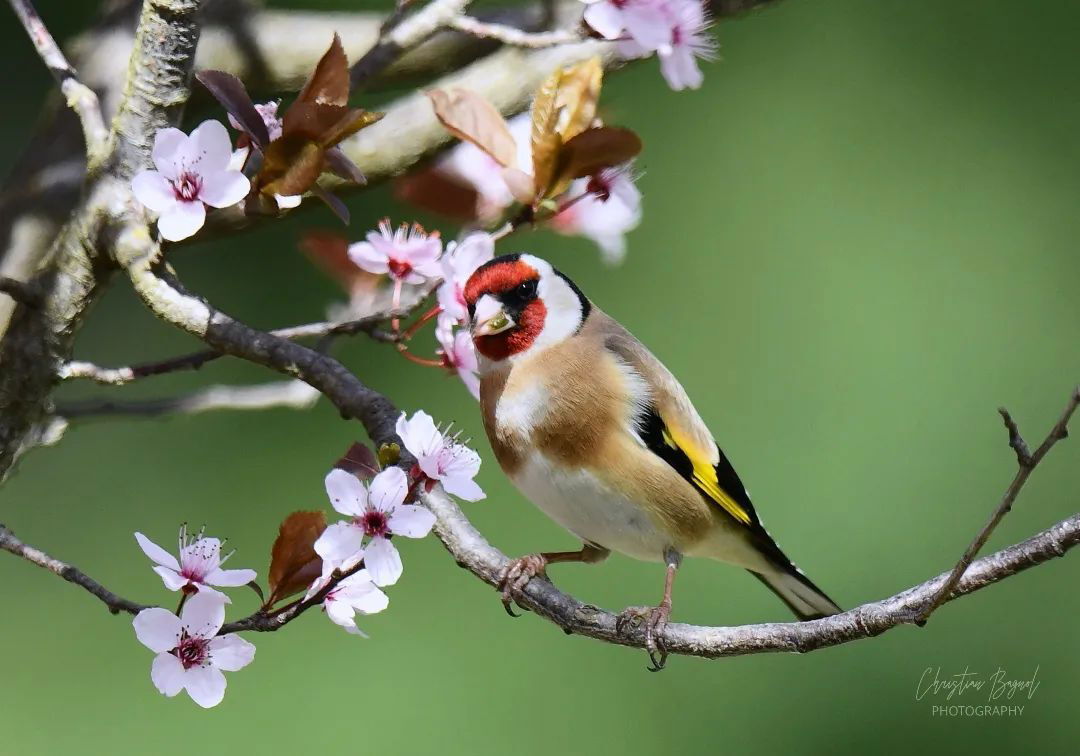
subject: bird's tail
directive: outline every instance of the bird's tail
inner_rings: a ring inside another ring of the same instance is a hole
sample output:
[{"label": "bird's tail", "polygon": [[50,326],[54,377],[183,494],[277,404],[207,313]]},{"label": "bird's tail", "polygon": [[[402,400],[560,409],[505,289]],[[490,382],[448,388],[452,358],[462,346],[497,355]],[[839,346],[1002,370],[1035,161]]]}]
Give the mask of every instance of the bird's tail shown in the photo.
[{"label": "bird's tail", "polygon": [[817,619],[844,611],[822,591],[777,549],[778,554],[770,554],[769,568],[762,571],[749,570],[752,574],[773,591],[791,610],[802,621]]}]

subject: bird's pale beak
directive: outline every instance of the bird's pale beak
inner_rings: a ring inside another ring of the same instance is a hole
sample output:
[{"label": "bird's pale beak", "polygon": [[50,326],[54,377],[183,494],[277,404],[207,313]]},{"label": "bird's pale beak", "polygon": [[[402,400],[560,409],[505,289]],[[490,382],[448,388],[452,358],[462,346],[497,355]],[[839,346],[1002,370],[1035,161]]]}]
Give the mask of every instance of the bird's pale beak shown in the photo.
[{"label": "bird's pale beak", "polygon": [[505,311],[500,303],[492,297],[485,296],[478,302],[473,319],[472,334],[475,337],[494,335],[512,328],[515,324],[513,320]]}]

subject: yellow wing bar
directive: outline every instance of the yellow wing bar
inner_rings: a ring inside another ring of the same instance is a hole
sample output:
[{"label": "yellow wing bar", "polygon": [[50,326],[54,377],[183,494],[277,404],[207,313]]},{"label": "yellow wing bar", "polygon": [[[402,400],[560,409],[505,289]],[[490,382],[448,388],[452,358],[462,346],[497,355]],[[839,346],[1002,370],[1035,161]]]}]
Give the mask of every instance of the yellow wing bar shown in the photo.
[{"label": "yellow wing bar", "polygon": [[720,487],[715,468],[709,458],[703,454],[688,439],[669,428],[665,422],[662,433],[664,442],[673,449],[678,449],[691,461],[693,469],[691,482],[739,522],[745,525],[751,525],[751,517],[737,502]]}]

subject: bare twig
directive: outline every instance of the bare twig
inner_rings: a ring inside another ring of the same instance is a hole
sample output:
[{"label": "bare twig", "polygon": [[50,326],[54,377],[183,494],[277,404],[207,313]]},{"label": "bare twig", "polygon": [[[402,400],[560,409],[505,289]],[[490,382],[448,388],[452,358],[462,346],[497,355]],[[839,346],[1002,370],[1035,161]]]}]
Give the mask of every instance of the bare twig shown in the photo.
[{"label": "bare twig", "polygon": [[242,410],[251,411],[275,408],[308,409],[316,403],[321,394],[303,381],[293,380],[246,386],[215,385],[184,395],[159,399],[123,401],[95,399],[56,407],[55,414],[68,420],[107,416],[133,416],[156,417],[166,415],[192,415],[221,410]]},{"label": "bare twig", "polygon": [[[115,368],[110,368],[83,361],[72,361],[61,367],[58,376],[61,380],[74,379],[89,379],[105,385],[122,385],[146,377],[187,370],[196,370],[209,362],[225,356],[222,352],[213,350],[202,350],[168,359]],[[395,316],[407,318],[426,298],[428,291],[424,291],[417,304],[398,312],[390,311],[378,313],[351,321],[321,321],[278,329],[268,332],[274,336],[291,340],[345,336],[364,333],[377,342],[394,343],[399,339],[394,333],[377,328],[380,324]]]},{"label": "bare twig", "polygon": [[39,307],[42,303],[43,298],[40,291],[31,283],[8,277],[0,276],[0,292],[9,296],[15,301],[30,307]]},{"label": "bare twig", "polygon": [[69,106],[75,111],[81,121],[88,156],[92,165],[103,153],[108,133],[97,96],[94,91],[82,83],[29,0],[9,0],[12,8],[30,37],[38,53],[58,84]]},{"label": "bare twig", "polygon": [[999,410],[1009,434],[1009,445],[1016,453],[1018,464],[1017,472],[992,515],[970,544],[937,592],[919,616],[918,621],[922,624],[944,602],[957,587],[976,554],[981,550],[1000,521],[1009,511],[1031,473],[1058,441],[1068,437],[1067,424],[1080,403],[1080,386],[1073,389],[1068,402],[1057,422],[1034,454],[1030,454],[1015,422],[1004,407]]},{"label": "bare twig", "polygon": [[14,533],[4,525],[0,523],[0,548],[18,556],[38,566],[48,570],[68,581],[80,586],[105,604],[113,614],[124,612],[135,614],[147,607],[123,598],[113,593],[75,567],[52,557],[40,550],[26,544],[16,537]]},{"label": "bare twig", "polygon": [[456,16],[449,21],[449,27],[479,38],[491,39],[509,45],[530,48],[539,48],[582,41],[583,37],[580,31],[573,29],[562,29],[550,31],[528,32],[512,26],[501,24],[484,22],[470,16]]},{"label": "bare twig", "polygon": [[393,63],[407,50],[420,44],[441,29],[446,28],[452,19],[460,15],[468,5],[471,0],[432,0],[425,7],[411,14],[400,7],[388,18],[381,28],[378,40],[351,68],[351,87],[357,91]]}]

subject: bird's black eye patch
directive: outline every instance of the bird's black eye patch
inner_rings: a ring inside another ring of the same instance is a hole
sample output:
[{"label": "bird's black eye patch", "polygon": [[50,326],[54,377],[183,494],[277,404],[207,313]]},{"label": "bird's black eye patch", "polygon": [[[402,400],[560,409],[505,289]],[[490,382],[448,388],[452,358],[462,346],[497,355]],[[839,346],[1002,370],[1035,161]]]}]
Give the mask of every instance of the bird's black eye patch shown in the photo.
[{"label": "bird's black eye patch", "polygon": [[517,320],[526,306],[537,297],[539,278],[531,278],[498,295],[497,296],[513,319]]}]

